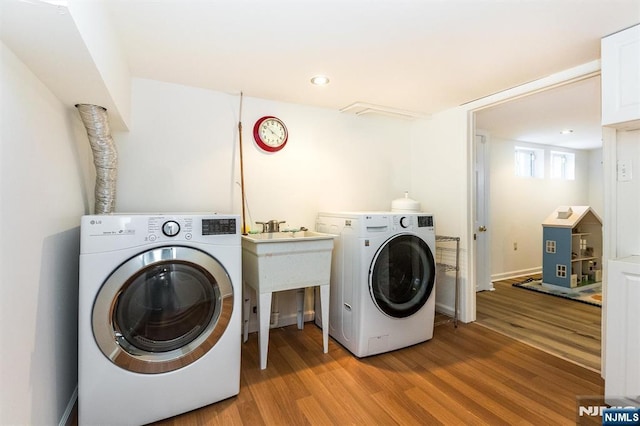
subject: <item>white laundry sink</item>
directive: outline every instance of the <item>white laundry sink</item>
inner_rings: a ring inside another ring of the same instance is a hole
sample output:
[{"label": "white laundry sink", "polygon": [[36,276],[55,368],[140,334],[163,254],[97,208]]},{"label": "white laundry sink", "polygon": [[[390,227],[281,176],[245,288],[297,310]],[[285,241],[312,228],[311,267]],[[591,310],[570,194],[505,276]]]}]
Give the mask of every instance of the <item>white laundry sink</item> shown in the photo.
[{"label": "white laundry sink", "polygon": [[296,240],[303,239],[313,239],[311,240],[334,238],[335,235],[316,232],[305,230],[295,230],[293,231],[285,231],[269,233],[260,233],[244,235],[243,237],[249,240],[266,241],[294,239]]},{"label": "white laundry sink", "polygon": [[329,282],[331,263],[331,256],[335,235],[309,231],[299,231],[295,232],[282,232],[251,234],[242,236],[242,242],[243,280],[252,287],[261,293],[286,290],[297,288],[321,285]]},{"label": "white laundry sink", "polygon": [[[282,232],[242,235],[242,271],[244,283],[255,290],[258,301],[257,306],[259,327],[260,369],[266,368],[267,360],[269,326],[272,292],[319,286],[320,290],[322,324],[328,324],[329,285],[331,272],[331,261],[335,235],[308,231],[299,231],[295,232]],[[245,296],[244,341],[247,341],[248,325],[248,297]],[[328,350],[328,326],[323,326],[323,349],[326,354]],[[298,327],[302,328],[302,306],[298,306]],[[302,304],[302,298],[299,298],[298,304]]]}]

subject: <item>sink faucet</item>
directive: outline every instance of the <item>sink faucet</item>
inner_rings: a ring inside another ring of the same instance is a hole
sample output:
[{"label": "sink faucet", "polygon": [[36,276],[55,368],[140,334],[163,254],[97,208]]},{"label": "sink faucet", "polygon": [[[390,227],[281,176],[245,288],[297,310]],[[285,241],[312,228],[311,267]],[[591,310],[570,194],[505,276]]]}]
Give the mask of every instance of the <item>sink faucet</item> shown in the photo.
[{"label": "sink faucet", "polygon": [[266,233],[280,232],[279,231],[280,224],[285,223],[285,221],[271,220],[267,221],[269,222],[256,222],[256,224],[261,224],[263,228],[261,232]]}]

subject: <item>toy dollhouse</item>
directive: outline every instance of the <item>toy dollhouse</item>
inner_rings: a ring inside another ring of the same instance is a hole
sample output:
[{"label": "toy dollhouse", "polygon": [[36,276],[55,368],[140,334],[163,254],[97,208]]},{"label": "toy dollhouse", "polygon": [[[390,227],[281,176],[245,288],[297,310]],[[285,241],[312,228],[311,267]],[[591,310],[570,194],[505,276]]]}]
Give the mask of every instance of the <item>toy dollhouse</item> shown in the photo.
[{"label": "toy dollhouse", "polygon": [[562,206],[557,209],[542,223],[543,229],[543,274],[542,281],[543,285],[554,286],[570,289],[596,283],[602,281],[602,219],[588,206]]}]

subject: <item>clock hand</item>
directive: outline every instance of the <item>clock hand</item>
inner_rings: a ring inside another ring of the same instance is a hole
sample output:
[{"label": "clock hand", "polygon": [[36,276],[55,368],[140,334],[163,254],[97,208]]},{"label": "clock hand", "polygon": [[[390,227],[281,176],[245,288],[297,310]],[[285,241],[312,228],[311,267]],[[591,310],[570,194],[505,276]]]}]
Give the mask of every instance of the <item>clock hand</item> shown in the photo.
[{"label": "clock hand", "polygon": [[267,129],[274,135],[274,136],[279,137],[279,134],[275,132],[275,131],[270,128]]}]

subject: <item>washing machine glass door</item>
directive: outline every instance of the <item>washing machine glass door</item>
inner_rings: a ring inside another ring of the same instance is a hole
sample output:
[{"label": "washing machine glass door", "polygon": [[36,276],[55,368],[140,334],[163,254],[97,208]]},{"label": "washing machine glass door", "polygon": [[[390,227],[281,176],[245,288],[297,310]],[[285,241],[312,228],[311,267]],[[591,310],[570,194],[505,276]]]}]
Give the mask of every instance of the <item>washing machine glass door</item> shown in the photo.
[{"label": "washing machine glass door", "polygon": [[147,251],[128,260],[111,274],[99,291],[93,310],[93,330],[97,342],[104,355],[117,365],[130,371],[152,374],[170,371],[186,366],[201,357],[217,343],[229,323],[233,307],[233,288],[226,270],[215,258],[197,249],[185,247],[164,247]]},{"label": "washing machine glass door", "polygon": [[371,296],[376,306],[385,314],[391,317],[398,318],[408,317],[422,308],[427,301],[433,290],[436,275],[434,258],[430,249],[424,240],[414,235],[406,234],[399,234],[386,241],[378,250],[373,259],[369,274],[369,288]]}]

